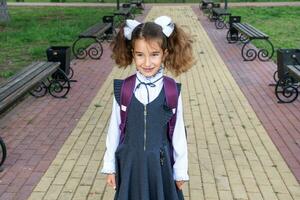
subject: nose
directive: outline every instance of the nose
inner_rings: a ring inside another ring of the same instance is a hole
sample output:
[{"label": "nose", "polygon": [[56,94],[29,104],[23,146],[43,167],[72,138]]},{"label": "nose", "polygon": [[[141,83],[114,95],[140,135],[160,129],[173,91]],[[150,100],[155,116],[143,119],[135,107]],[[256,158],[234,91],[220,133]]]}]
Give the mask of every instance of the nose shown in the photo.
[{"label": "nose", "polygon": [[149,56],[146,56],[145,58],[145,62],[144,63],[146,67],[149,67],[151,65],[151,61]]}]

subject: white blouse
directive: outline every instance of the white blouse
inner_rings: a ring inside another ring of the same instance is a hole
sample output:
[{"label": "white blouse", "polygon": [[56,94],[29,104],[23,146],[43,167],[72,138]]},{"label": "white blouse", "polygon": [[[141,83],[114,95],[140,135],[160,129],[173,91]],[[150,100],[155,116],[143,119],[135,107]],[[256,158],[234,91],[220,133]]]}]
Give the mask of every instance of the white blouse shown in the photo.
[{"label": "white blouse", "polygon": [[[175,162],[173,166],[173,174],[174,180],[189,180],[188,172],[188,161],[187,142],[186,138],[183,118],[183,114],[181,94],[180,93],[178,101],[177,117],[174,131],[172,141],[174,158]],[[120,133],[119,124],[121,123],[120,112],[120,107],[115,98],[114,98],[111,116],[110,123],[106,140],[106,151],[104,157],[104,162],[103,167],[101,171],[103,173],[115,173],[115,152],[118,146],[120,137]],[[144,76],[137,71],[137,78],[136,82],[135,87],[140,83],[139,81],[147,83],[154,83],[155,87],[148,86],[149,94],[149,102],[148,101],[146,86],[141,84],[138,88],[133,91],[135,96],[141,103],[146,104],[151,102],[158,96],[160,92],[163,87],[163,79],[157,80],[164,74],[162,69],[153,77],[149,78]]]}]

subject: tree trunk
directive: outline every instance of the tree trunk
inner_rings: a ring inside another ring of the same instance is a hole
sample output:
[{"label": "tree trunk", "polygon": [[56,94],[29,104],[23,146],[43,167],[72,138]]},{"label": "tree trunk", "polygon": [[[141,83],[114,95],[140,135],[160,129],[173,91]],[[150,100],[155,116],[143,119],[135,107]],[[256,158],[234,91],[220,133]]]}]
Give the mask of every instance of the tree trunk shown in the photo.
[{"label": "tree trunk", "polygon": [[6,0],[0,0],[0,23],[5,23],[9,22],[10,19],[7,6]]}]

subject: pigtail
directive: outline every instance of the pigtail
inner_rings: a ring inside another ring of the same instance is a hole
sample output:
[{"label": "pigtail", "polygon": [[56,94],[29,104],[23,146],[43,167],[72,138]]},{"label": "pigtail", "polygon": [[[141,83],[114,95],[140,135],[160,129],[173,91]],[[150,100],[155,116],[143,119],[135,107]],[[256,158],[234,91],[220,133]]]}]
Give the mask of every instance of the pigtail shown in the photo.
[{"label": "pigtail", "polygon": [[124,31],[125,23],[123,23],[119,31],[116,36],[110,44],[111,50],[112,48],[112,54],[111,58],[114,59],[116,64],[120,67],[125,67],[125,68],[132,63],[133,56],[132,55],[131,48],[132,50],[131,41],[127,40],[124,35]]},{"label": "pigtail", "polygon": [[194,63],[194,59],[192,47],[192,41],[187,33],[185,33],[183,29],[179,27],[178,28],[176,24],[175,25],[174,29],[171,35],[169,36],[167,44],[168,54],[164,62],[165,68],[169,70],[176,76],[177,76],[191,68]]}]

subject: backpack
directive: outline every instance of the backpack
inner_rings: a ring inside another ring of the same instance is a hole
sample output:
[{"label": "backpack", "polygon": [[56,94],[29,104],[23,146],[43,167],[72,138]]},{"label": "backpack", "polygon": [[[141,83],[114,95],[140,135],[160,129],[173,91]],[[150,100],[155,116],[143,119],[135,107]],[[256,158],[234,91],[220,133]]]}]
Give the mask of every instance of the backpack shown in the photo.
[{"label": "backpack", "polygon": [[[125,130],[127,115],[127,108],[130,104],[133,93],[134,88],[135,86],[136,74],[133,75],[128,77],[123,81],[121,89],[120,100],[120,110],[121,122],[119,126],[121,132],[120,139],[120,144],[124,142],[125,136]],[[172,78],[165,76],[163,78],[164,89],[166,98],[167,106],[172,110],[173,114],[173,115],[168,123],[168,138],[171,143],[176,122],[176,118],[178,101],[179,94],[176,82]],[[171,162],[174,163],[173,154],[173,153],[171,155]],[[173,151],[173,147],[171,144],[171,151],[172,153]]]}]

